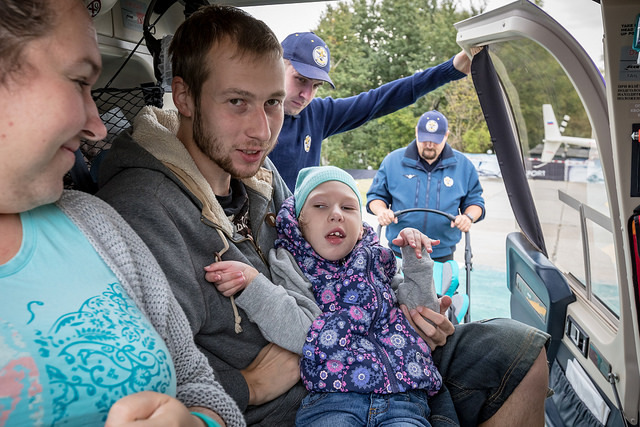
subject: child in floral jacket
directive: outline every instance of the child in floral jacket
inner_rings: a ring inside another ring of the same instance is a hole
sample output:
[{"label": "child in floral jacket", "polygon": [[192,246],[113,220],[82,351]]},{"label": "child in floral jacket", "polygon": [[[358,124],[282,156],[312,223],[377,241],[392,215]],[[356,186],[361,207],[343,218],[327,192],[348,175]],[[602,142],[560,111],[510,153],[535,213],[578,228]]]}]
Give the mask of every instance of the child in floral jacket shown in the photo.
[{"label": "child in floral jacket", "polygon": [[391,250],[382,246],[372,228],[362,221],[360,195],[354,180],[349,174],[336,167],[311,167],[300,171],[294,195],[284,202],[276,220],[278,238],[270,257],[272,280],[288,290],[288,296],[296,299],[304,315],[278,312],[273,306],[282,295],[265,292],[259,297],[247,298],[252,280],[258,273],[251,267],[235,262],[222,262],[208,274],[220,274],[220,280],[212,280],[226,296],[244,289],[237,303],[274,343],[302,354],[300,366],[302,380],[310,392],[303,402],[295,420],[298,425],[327,425],[334,423],[367,424],[374,415],[377,423],[392,419],[413,421],[413,425],[428,425],[429,408],[427,398],[439,391],[443,381],[432,360],[430,348],[415,331],[400,309],[398,301],[411,306],[425,305],[438,307],[432,276],[433,263],[428,254],[432,241],[417,230],[405,228],[394,241],[403,251],[404,278],[396,272],[396,260]]}]

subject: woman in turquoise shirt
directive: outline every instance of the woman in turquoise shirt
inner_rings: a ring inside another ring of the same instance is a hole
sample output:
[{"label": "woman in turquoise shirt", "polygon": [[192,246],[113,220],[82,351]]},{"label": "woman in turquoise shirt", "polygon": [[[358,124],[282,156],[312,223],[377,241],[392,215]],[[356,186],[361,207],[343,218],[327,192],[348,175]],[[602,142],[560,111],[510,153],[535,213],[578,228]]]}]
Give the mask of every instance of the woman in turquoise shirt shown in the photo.
[{"label": "woman in turquoise shirt", "polygon": [[144,244],[111,208],[87,194],[63,191],[62,177],[71,167],[81,139],[98,140],[107,135],[89,90],[100,74],[101,60],[92,23],[81,0],[6,0],[0,3],[0,296],[0,425],[119,425],[130,421],[149,420],[155,425],[245,425],[241,413],[213,376],[207,361],[194,344],[187,320],[169,289],[165,277]]}]

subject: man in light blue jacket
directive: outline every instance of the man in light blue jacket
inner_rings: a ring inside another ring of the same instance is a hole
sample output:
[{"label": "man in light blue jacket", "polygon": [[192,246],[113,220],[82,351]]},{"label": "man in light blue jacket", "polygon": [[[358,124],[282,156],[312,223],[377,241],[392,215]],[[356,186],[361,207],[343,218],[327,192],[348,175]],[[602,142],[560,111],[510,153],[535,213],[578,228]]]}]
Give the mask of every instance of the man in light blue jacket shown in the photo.
[{"label": "man in light blue jacket", "polygon": [[[473,223],[484,218],[485,210],[481,187],[475,167],[463,154],[452,148],[446,141],[449,134],[448,122],[445,116],[437,111],[429,111],[421,116],[416,127],[416,139],[406,147],[393,151],[383,161],[367,194],[367,210],[377,216],[379,223],[383,226],[387,226],[386,233],[391,248],[400,256],[400,249],[391,243],[389,236],[396,236],[402,228],[410,226],[418,229],[431,238],[440,240],[440,244],[433,247],[432,259],[442,262],[453,259],[455,248],[461,237],[461,232],[467,232]],[[396,218],[393,212],[410,208],[428,208],[443,211],[455,216],[455,221],[450,221],[444,216],[432,213],[416,212],[408,213]]]}]

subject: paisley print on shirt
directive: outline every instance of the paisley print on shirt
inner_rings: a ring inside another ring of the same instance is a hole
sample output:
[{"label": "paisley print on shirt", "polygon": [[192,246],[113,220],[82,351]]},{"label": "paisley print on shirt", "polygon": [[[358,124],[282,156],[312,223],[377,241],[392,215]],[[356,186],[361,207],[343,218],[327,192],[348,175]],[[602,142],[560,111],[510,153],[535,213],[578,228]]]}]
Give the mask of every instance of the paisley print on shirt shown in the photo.
[{"label": "paisley print on shirt", "polygon": [[[31,343],[27,338],[28,329],[22,329],[22,335],[5,321],[0,329],[0,354],[11,354],[8,361],[0,360],[0,426],[5,420],[13,424],[12,412],[29,414],[30,423],[47,425],[88,424],[104,421],[111,406],[122,397],[141,391],[151,390],[163,393],[175,394],[175,381],[172,362],[165,345],[146,318],[117,283],[106,285],[105,291],[84,301],[76,311],[61,315],[47,330],[34,329]],[[33,323],[38,325],[38,310],[33,313]],[[40,393],[45,393],[48,398],[42,399]],[[27,405],[18,411],[19,405]]]}]

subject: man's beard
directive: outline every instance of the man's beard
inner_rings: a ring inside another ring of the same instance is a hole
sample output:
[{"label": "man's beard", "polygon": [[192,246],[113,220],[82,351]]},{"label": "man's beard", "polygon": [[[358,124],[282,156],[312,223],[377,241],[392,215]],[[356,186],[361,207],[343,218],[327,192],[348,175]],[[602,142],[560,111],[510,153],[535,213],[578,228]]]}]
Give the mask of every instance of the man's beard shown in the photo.
[{"label": "man's beard", "polygon": [[232,160],[229,156],[224,154],[224,144],[207,129],[204,127],[199,107],[196,107],[193,126],[193,138],[196,145],[205,155],[222,169],[234,178],[239,179],[249,178],[255,175],[264,162],[265,157],[273,148],[264,155],[261,162],[257,166],[255,170],[247,172],[242,172],[235,168]]},{"label": "man's beard", "polygon": [[437,156],[436,154],[436,150],[434,149],[426,149],[426,148],[422,150],[420,154],[423,159],[428,161],[429,160],[435,160]]}]

